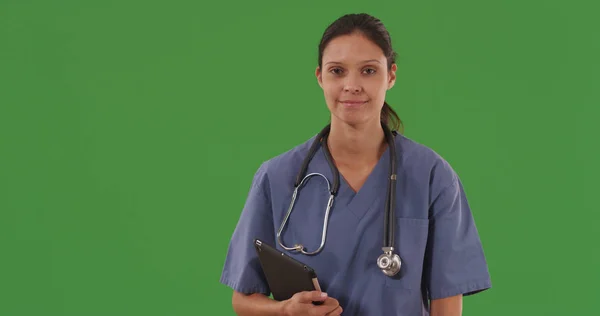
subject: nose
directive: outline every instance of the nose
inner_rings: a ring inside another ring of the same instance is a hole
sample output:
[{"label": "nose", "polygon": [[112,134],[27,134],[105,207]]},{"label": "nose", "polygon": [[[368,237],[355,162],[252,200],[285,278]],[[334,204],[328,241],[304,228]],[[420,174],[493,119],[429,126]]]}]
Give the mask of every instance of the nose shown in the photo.
[{"label": "nose", "polygon": [[344,92],[353,93],[357,93],[361,92],[362,88],[360,84],[360,81],[354,76],[347,76],[346,80],[344,84]]},{"label": "nose", "polygon": [[351,85],[353,86],[346,85],[344,89],[345,92],[352,93],[358,93],[362,90],[361,89],[359,86]]}]

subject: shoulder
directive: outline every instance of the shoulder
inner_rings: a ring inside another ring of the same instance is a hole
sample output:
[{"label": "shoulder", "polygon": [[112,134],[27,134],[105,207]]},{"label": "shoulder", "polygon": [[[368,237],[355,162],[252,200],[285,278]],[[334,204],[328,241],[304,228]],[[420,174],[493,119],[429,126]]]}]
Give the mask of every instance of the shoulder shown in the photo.
[{"label": "shoulder", "polygon": [[316,135],[284,152],[271,158],[263,163],[265,170],[265,172],[280,175],[290,173],[295,174],[300,167],[309,151],[316,137]]},{"label": "shoulder", "polygon": [[414,140],[404,135],[399,134],[396,138],[398,166],[398,173],[404,172],[410,181],[416,181],[423,185],[427,184],[431,190],[441,190],[446,187],[454,185],[459,179],[458,175],[449,162],[439,153],[430,147]]},{"label": "shoulder", "polygon": [[294,146],[288,150],[270,158],[261,163],[254,177],[253,186],[261,185],[263,188],[271,186],[275,183],[283,181],[288,182],[293,181],[309,151],[310,147],[316,138],[316,135],[299,144]]}]

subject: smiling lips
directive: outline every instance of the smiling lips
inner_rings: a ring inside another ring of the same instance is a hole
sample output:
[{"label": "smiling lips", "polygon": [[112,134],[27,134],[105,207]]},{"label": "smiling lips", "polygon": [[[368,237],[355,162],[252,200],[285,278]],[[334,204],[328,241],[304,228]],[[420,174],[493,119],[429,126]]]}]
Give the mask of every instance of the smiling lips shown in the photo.
[{"label": "smiling lips", "polygon": [[367,102],[368,101],[356,100],[344,100],[339,102],[345,106],[350,107],[354,107],[359,106]]}]

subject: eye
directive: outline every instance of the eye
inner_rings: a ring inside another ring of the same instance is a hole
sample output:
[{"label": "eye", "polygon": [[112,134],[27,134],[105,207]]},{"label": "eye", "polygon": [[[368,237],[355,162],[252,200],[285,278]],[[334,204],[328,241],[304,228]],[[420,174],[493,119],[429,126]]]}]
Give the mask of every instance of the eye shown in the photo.
[{"label": "eye", "polygon": [[371,75],[376,73],[376,70],[372,68],[368,68],[364,70],[367,74]]},{"label": "eye", "polygon": [[342,69],[340,68],[339,68],[335,67],[337,68],[333,68],[329,71],[332,73],[336,75],[340,75],[342,73]]}]

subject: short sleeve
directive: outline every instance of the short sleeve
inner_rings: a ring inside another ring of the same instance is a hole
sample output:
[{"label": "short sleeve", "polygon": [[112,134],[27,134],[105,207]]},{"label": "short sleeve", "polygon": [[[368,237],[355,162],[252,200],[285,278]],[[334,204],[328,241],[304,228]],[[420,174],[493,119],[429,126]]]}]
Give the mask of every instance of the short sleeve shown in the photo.
[{"label": "short sleeve", "polygon": [[469,206],[466,197],[462,183],[456,174],[452,174],[453,176],[450,184],[446,185],[434,199],[430,207],[430,230],[426,255],[425,274],[430,299],[437,299],[461,294],[465,296],[474,294],[491,288],[491,281],[481,241]]},{"label": "short sleeve", "polygon": [[236,291],[248,294],[259,293],[270,295],[270,290],[264,276],[253,245],[254,239],[258,238],[273,245],[274,239],[274,232],[270,200],[268,192],[268,180],[264,162],[255,174],[245,203],[235,229],[230,240],[221,277],[219,281]]}]

